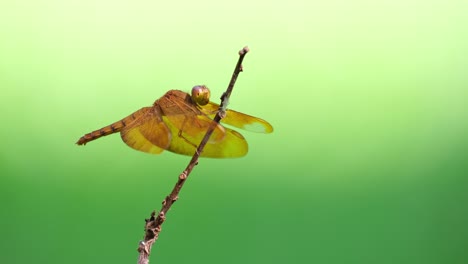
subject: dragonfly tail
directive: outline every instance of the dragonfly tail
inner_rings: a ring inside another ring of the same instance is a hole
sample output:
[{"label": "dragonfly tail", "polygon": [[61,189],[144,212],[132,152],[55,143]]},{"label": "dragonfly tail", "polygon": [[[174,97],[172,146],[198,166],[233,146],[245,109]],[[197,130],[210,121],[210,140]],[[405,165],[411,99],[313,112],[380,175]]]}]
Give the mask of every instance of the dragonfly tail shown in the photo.
[{"label": "dragonfly tail", "polygon": [[84,145],[89,142],[104,136],[119,132],[126,126],[133,122],[133,121],[144,113],[146,109],[144,108],[143,108],[139,110],[126,117],[119,121],[115,122],[112,124],[86,134],[79,139],[76,143],[78,145]]}]

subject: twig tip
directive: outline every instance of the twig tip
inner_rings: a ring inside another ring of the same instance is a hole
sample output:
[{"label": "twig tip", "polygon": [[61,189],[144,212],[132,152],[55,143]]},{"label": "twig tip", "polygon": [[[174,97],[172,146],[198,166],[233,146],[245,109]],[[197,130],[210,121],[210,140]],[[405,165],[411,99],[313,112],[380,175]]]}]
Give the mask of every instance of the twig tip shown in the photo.
[{"label": "twig tip", "polygon": [[239,55],[244,55],[251,50],[247,47],[249,46],[245,46],[244,48],[239,51]]}]

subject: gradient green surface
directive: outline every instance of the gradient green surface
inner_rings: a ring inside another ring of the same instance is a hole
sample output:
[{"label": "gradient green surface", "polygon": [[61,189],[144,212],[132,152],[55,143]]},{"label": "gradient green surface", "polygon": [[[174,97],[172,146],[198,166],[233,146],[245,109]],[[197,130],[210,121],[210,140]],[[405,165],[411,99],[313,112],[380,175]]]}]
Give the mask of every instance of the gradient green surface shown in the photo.
[{"label": "gradient green surface", "polygon": [[251,147],[245,158],[226,160],[203,159],[191,175],[178,201],[169,213],[160,238],[153,250],[152,263],[467,263],[468,211],[468,87],[468,5],[466,1],[260,1],[176,1],[39,1],[0,2],[0,109],[2,113],[0,164],[0,263],[136,263],[138,242],[143,236],[143,219],[161,203],[190,158],[167,153],[157,156],[141,153],[128,148],[117,134],[80,147],[73,144],[83,134],[111,123],[152,102],[169,89],[189,90],[195,84],[208,84],[215,99],[225,90],[237,58],[236,52],[246,44],[251,48],[231,99],[231,108],[269,120],[275,128],[274,134],[265,135],[243,132]]}]

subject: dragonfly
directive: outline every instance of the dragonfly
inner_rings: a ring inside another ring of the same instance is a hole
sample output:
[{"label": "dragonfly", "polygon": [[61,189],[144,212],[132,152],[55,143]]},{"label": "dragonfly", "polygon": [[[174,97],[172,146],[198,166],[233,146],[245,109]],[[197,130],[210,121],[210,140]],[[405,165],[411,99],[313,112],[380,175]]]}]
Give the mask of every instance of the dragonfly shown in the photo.
[{"label": "dragonfly", "polygon": [[[192,88],[191,94],[178,90],[171,90],[167,92],[160,98],[156,100],[152,106],[143,108],[120,120],[102,128],[86,134],[79,139],[75,144],[82,145],[104,136],[119,132],[122,139],[128,146],[136,150],[153,154],[159,154],[166,150],[179,154],[192,156],[205,135],[210,126],[214,126],[213,132],[201,154],[201,157],[220,158],[233,158],[245,156],[248,151],[248,144],[244,136],[235,130],[216,123],[212,120],[219,110],[219,105],[210,101],[210,90],[204,85],[197,85]],[[269,133],[273,132],[273,126],[263,119],[232,110],[227,109],[221,123],[252,132]]]}]

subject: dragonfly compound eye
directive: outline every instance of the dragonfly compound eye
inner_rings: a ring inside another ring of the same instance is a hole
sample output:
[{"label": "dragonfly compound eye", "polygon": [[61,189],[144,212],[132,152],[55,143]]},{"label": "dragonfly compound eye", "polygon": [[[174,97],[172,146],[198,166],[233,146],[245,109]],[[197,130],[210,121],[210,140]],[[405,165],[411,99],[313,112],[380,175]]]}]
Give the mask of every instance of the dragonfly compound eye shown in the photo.
[{"label": "dragonfly compound eye", "polygon": [[210,97],[210,90],[204,85],[197,85],[192,88],[191,95],[192,100],[199,105],[203,105],[201,106],[208,104]]}]

